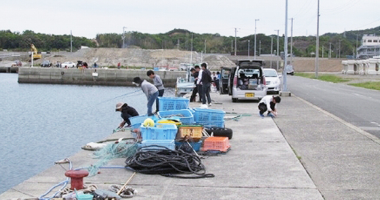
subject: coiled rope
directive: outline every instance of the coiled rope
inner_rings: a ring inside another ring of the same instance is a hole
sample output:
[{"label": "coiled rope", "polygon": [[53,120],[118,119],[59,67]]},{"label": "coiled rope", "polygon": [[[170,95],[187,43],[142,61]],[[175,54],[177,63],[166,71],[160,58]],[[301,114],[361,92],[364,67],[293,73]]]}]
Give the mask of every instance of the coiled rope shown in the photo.
[{"label": "coiled rope", "polygon": [[[159,174],[163,176],[189,179],[200,178],[205,178],[214,177],[214,174],[207,174],[205,167],[201,162],[201,160],[198,156],[193,153],[189,153],[179,149],[177,151],[166,148],[166,147],[154,145],[149,146],[141,147],[134,156],[128,157],[125,162],[126,164],[126,169],[145,174]],[[177,175],[181,173],[186,175]]]}]

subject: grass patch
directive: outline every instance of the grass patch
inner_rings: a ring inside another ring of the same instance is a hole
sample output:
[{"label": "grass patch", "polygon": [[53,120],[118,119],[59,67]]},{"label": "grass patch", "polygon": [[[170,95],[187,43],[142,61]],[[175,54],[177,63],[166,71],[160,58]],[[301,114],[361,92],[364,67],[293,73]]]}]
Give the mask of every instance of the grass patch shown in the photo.
[{"label": "grass patch", "polygon": [[348,84],[350,85],[358,87],[366,88],[369,89],[380,90],[380,82],[379,82],[373,81],[375,82],[371,82],[355,83]]},{"label": "grass patch", "polygon": [[[329,82],[338,83],[342,82],[346,82],[350,81],[350,79],[342,78],[338,76],[329,74],[321,74],[319,75],[318,76],[318,80],[326,81]],[[300,76],[302,77],[316,79],[315,76],[315,74],[311,73],[295,73],[296,76]]]}]

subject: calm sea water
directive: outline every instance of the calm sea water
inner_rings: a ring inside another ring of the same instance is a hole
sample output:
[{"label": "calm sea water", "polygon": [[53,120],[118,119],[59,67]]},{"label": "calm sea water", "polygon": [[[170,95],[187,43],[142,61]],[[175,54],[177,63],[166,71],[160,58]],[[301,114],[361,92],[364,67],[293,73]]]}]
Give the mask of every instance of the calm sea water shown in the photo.
[{"label": "calm sea water", "polygon": [[[54,165],[55,161],[68,157],[78,152],[82,146],[89,142],[95,142],[103,139],[111,134],[121,121],[120,113],[115,111],[116,102],[126,102],[137,110],[140,115],[146,113],[146,98],[140,88],[134,87],[79,86],[75,85],[24,84],[18,84],[18,74],[0,74],[0,181],[0,193],[1,193]],[[174,96],[174,89],[165,89],[165,96]]]}]

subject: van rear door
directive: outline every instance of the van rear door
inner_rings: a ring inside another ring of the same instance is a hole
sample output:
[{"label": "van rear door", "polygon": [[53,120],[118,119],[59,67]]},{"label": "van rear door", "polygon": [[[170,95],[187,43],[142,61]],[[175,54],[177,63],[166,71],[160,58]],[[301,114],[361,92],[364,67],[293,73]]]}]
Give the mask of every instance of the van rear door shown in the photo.
[{"label": "van rear door", "polygon": [[219,88],[220,94],[228,94],[228,90],[229,90],[228,88],[229,76],[231,73],[231,68],[227,67],[221,67],[219,83]]},{"label": "van rear door", "polygon": [[229,72],[228,85],[228,94],[231,95],[232,95],[233,82],[235,73],[237,68],[238,67],[232,67],[231,70],[230,74]]}]

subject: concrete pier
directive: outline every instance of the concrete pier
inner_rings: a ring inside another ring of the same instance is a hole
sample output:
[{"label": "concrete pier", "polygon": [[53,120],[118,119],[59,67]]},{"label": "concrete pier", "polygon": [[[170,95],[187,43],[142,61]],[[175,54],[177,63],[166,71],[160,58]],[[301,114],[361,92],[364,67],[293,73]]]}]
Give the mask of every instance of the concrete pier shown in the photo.
[{"label": "concrete pier", "polygon": [[19,67],[0,67],[0,73],[18,73]]},{"label": "concrete pier", "polygon": [[[19,69],[18,75],[19,73],[18,82],[21,83],[33,83],[56,84],[69,84],[92,85],[121,86],[133,86],[132,82],[134,77],[138,76],[145,80],[149,80],[149,78],[146,74],[147,70],[121,69],[111,69],[93,68],[89,69],[67,68],[37,68],[23,67]],[[159,75],[163,81],[166,87],[175,87],[176,83],[177,77],[185,77],[186,72],[182,71],[155,71],[155,74]]]}]

